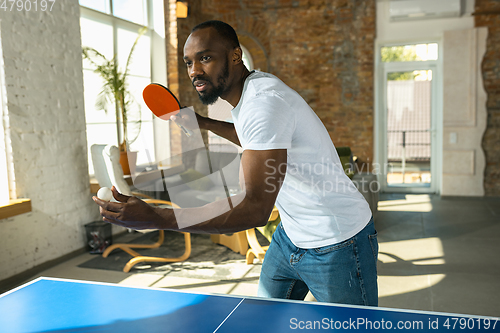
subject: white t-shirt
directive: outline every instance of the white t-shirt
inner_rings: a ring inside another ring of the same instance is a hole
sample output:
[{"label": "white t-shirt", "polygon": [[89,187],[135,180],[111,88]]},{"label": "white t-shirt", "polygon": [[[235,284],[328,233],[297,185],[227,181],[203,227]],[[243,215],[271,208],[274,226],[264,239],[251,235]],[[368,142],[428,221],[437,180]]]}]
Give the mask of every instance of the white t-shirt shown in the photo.
[{"label": "white t-shirt", "polygon": [[232,111],[233,121],[243,150],[256,150],[287,149],[287,163],[286,174],[276,202],[285,232],[296,246],[302,248],[316,248],[341,242],[355,235],[365,227],[371,218],[371,212],[368,204],[345,173],[335,148],[327,131],[321,121],[300,95],[286,85],[276,77],[267,73],[255,71],[245,81],[241,98],[238,104]]}]

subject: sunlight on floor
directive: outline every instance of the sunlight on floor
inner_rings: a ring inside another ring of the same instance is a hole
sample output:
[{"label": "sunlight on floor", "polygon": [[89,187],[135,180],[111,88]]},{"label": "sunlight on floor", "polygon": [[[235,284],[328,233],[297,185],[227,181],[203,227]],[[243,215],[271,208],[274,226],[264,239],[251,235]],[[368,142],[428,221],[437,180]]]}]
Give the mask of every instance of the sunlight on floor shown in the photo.
[{"label": "sunlight on floor", "polygon": [[430,196],[426,194],[422,194],[420,195],[406,195],[405,199],[395,200],[389,200],[379,201],[378,206],[378,211],[396,211],[419,212],[428,212],[432,211],[432,205]]},{"label": "sunlight on floor", "polygon": [[437,284],[443,280],[446,276],[446,274],[428,274],[424,275],[400,276],[379,276],[379,297],[384,297],[404,294],[421,290],[432,286]]},{"label": "sunlight on floor", "polygon": [[436,237],[431,237],[429,238],[413,239],[397,241],[383,242],[379,243],[380,249],[379,248],[380,255],[379,260],[385,263],[384,258],[389,257],[393,260],[407,262],[413,264],[416,262],[420,262],[431,259],[433,260],[441,258],[444,254],[441,239]]},{"label": "sunlight on floor", "polygon": [[441,265],[445,264],[443,248],[441,240],[436,237],[429,237],[431,238],[415,239],[387,242],[380,242],[379,247],[379,260],[388,270],[392,265],[395,269],[402,270],[408,273],[408,276],[400,276],[383,275],[379,276],[379,297],[398,295],[425,289],[437,284],[445,278],[446,274],[418,274],[415,270],[415,266],[432,265]]},{"label": "sunlight on floor", "polygon": [[162,276],[157,274],[147,274],[141,273],[143,274],[135,274],[131,275],[119,282],[117,283],[121,285],[140,287],[149,286],[150,286],[157,282],[158,281],[162,278]]}]

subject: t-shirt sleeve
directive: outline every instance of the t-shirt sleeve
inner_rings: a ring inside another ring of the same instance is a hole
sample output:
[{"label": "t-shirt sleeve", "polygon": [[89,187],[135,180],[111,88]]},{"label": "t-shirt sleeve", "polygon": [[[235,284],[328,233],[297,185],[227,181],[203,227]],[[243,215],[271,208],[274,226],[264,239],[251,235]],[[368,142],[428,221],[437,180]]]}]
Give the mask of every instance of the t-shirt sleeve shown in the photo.
[{"label": "t-shirt sleeve", "polygon": [[242,117],[242,122],[241,127],[243,140],[242,144],[244,149],[256,150],[279,149],[291,149],[292,138],[295,128],[295,115],[293,111],[282,97],[272,92],[267,92],[254,97],[250,102],[249,101],[241,111]]}]

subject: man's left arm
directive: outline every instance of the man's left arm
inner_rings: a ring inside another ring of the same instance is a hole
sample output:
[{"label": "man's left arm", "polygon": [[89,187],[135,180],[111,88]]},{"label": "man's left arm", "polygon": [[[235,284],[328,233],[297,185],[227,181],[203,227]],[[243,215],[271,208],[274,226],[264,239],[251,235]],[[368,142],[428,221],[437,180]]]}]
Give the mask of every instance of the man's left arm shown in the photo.
[{"label": "man's left arm", "polygon": [[[104,220],[111,223],[133,229],[155,229],[178,230],[185,232],[216,234],[230,233],[265,225],[274,206],[280,187],[284,180],[286,170],[287,154],[287,149],[274,149],[270,150],[245,150],[242,155],[241,162],[243,175],[240,174],[240,182],[243,192],[226,200],[222,200],[196,208],[175,209],[175,214],[173,209],[151,207],[138,198],[121,195],[115,189],[114,194],[119,203],[101,201],[94,197],[94,201],[101,206],[100,210]],[[200,220],[200,216],[202,221],[184,228],[181,221],[191,221]],[[232,207],[232,203],[239,203]]]}]

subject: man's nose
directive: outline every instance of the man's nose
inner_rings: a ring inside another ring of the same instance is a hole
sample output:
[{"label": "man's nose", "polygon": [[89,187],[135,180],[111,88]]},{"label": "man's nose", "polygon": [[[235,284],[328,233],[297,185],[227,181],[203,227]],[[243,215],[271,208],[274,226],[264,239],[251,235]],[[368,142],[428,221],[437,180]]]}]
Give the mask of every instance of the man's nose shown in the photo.
[{"label": "man's nose", "polygon": [[189,75],[191,79],[194,79],[195,77],[203,75],[203,71],[201,67],[201,64],[197,63],[193,63],[190,69],[189,70]]}]

